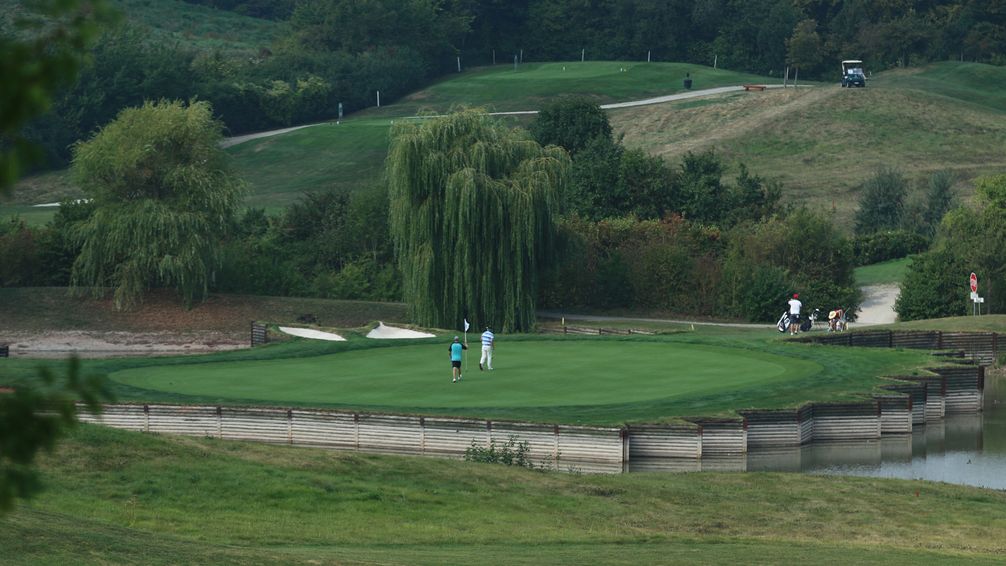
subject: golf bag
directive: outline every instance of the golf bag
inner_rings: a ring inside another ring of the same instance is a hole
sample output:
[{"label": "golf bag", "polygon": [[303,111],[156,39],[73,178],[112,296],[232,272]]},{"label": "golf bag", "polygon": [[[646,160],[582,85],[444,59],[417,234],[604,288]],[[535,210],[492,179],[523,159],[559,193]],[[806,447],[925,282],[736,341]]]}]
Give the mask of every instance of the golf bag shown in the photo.
[{"label": "golf bag", "polygon": [[790,316],[788,311],[784,312],[782,316],[777,323],[777,330],[780,332],[786,332],[789,326],[790,320]]},{"label": "golf bag", "polygon": [[[815,309],[812,313],[801,320],[799,330],[802,332],[810,331],[819,315],[819,309]],[[777,323],[777,330],[780,332],[785,332],[788,330],[790,323],[790,315],[788,311],[783,313],[783,314]]]}]

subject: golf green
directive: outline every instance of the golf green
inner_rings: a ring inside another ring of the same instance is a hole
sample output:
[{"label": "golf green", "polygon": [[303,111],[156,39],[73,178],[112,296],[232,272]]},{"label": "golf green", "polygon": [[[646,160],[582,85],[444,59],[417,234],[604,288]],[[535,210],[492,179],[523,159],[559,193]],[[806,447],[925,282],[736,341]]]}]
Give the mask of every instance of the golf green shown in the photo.
[{"label": "golf green", "polygon": [[706,397],[800,380],[821,371],[818,363],[745,349],[679,343],[542,340],[511,342],[496,349],[493,372],[478,370],[479,346],[475,343],[467,353],[463,382],[452,384],[447,343],[365,349],[315,357],[256,361],[202,363],[129,369],[111,374],[113,380],[139,388],[201,397],[364,407],[370,406],[410,408],[551,407],[591,406]]}]

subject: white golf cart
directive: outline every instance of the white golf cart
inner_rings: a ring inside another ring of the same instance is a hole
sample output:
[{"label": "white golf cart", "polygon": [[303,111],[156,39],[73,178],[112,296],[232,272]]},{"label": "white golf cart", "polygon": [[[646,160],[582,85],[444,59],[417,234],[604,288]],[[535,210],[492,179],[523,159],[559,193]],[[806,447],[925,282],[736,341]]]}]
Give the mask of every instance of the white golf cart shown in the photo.
[{"label": "white golf cart", "polygon": [[850,87],[866,87],[866,77],[863,68],[863,62],[860,60],[842,60],[842,76],[841,85],[843,88]]}]

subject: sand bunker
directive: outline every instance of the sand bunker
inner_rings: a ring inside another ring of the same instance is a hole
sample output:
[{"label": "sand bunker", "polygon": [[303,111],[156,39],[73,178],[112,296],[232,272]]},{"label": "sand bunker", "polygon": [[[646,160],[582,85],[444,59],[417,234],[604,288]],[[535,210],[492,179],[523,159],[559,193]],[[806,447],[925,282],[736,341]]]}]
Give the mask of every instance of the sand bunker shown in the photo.
[{"label": "sand bunker", "polygon": [[284,327],[280,326],[279,330],[287,334],[300,337],[313,339],[333,341],[345,341],[345,338],[337,334],[304,328]]},{"label": "sand bunker", "polygon": [[408,339],[431,338],[436,336],[430,333],[421,332],[403,328],[387,326],[382,323],[384,322],[379,322],[378,326],[370,331],[367,335],[367,338],[380,339]]}]

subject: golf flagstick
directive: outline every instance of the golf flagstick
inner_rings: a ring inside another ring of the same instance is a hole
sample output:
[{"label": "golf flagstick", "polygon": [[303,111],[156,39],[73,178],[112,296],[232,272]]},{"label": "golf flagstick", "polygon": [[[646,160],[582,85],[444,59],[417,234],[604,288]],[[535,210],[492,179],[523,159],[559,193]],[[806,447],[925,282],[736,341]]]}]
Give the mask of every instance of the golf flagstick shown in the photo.
[{"label": "golf flagstick", "polygon": [[[465,317],[464,322],[464,343],[467,347],[467,331],[470,325]],[[462,372],[467,370],[467,366],[468,356],[464,356],[464,368]]]}]

